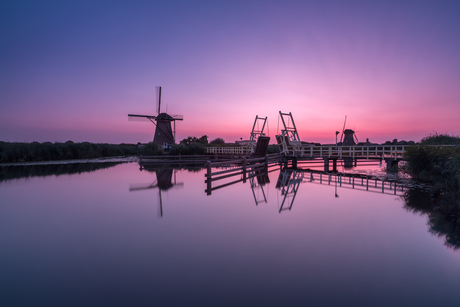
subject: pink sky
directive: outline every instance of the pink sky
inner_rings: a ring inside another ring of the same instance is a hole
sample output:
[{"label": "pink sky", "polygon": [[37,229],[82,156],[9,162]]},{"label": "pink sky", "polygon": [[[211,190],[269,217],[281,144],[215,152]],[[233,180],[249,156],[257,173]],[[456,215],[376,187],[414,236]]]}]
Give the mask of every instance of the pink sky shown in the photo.
[{"label": "pink sky", "polygon": [[460,56],[460,8],[455,2],[426,1],[385,3],[328,1],[321,2],[237,1],[222,3],[199,1],[188,3],[170,1],[154,5],[127,2],[119,4],[101,1],[66,4],[45,1],[41,4],[2,4],[0,11],[0,37],[4,43],[0,51],[0,141],[59,141],[125,143],[147,142],[152,140],[154,128],[152,123],[128,121],[127,113],[155,114],[155,85],[163,88],[162,111],[184,115],[184,121],[177,123],[177,141],[189,136],[208,135],[210,140],[221,136],[228,142],[248,138],[255,116],[268,116],[269,135],[274,139],[278,125],[278,111],[292,112],[302,140],[329,143],[335,142],[335,131],[342,129],[344,118],[347,114],[347,128],[356,129],[359,140],[377,142],[398,139],[418,141],[432,132],[460,135]]}]

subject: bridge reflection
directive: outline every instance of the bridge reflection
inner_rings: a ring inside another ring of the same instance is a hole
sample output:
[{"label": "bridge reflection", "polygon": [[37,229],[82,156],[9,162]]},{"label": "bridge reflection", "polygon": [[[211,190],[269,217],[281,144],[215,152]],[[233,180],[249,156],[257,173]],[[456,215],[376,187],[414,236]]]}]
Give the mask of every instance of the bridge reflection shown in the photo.
[{"label": "bridge reflection", "polygon": [[[430,194],[420,188],[408,187],[404,179],[390,179],[384,176],[380,177],[373,175],[357,174],[342,172],[330,173],[309,169],[304,170],[288,168],[273,164],[267,167],[251,169],[246,172],[232,172],[230,176],[226,177],[221,185],[212,187],[213,191],[217,189],[225,188],[238,183],[249,183],[256,206],[260,204],[269,203],[269,188],[270,184],[269,173],[279,171],[275,187],[281,197],[278,200],[278,212],[287,211],[292,209],[301,185],[318,185],[327,186],[334,190],[334,197],[340,197],[340,191],[345,189],[369,193],[375,193],[398,196],[405,200],[404,209],[418,214],[422,213],[428,215],[430,232],[439,236],[444,236],[446,246],[456,249],[460,249],[460,233],[455,223],[447,220],[434,208]],[[140,184],[131,184],[129,190],[133,192],[141,190],[158,190],[158,201],[159,217],[163,217],[163,206],[162,193],[169,190],[183,187],[184,183],[176,181],[176,173],[181,170],[200,172],[205,170],[201,167],[187,168],[164,168],[142,168],[156,174],[156,180],[150,183]],[[239,168],[235,166],[219,167],[218,172],[234,170]],[[204,192],[209,195],[208,190]]]},{"label": "bridge reflection", "polygon": [[280,191],[282,197],[282,201],[278,211],[291,210],[298,190],[301,183],[315,184],[333,186],[335,187],[335,197],[339,197],[338,193],[338,189],[352,189],[367,192],[404,196],[406,189],[404,184],[396,179],[381,178],[371,175],[347,173],[333,173],[310,170],[301,170],[289,168],[281,168],[275,189]]}]

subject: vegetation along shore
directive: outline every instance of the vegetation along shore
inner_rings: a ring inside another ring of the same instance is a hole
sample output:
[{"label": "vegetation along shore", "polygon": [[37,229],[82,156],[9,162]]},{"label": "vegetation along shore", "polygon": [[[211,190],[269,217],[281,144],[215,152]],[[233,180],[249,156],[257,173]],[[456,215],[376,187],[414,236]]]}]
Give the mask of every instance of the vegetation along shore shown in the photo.
[{"label": "vegetation along shore", "polygon": [[[441,231],[435,226],[440,224],[435,221],[441,219],[446,221],[450,228],[449,233],[454,234],[447,238],[450,245],[456,248],[460,247],[460,138],[457,136],[451,136],[444,134],[434,134],[423,139],[417,146],[413,146],[408,149],[406,158],[407,162],[402,170],[411,175],[414,180],[430,183],[431,189],[428,200],[415,202],[419,207],[413,209],[414,211],[429,212],[430,224],[434,230],[433,233],[438,233]],[[438,145],[447,145],[445,146],[436,146]]]},{"label": "vegetation along shore", "polygon": [[[152,142],[145,144],[116,144],[94,143],[85,142],[77,143],[70,141],[63,143],[55,142],[57,143],[46,142],[42,143],[36,142],[29,143],[11,142],[0,142],[0,163],[10,163],[33,162],[82,159],[92,159],[105,157],[126,156],[137,156],[141,155],[148,156],[167,154],[168,155],[202,155],[206,154],[206,147],[218,147],[237,146],[234,144],[226,144],[222,138],[218,138],[209,142],[206,135],[199,138],[195,137],[189,137],[181,141],[179,145],[173,146],[166,154],[160,146]],[[267,153],[273,153],[278,152],[278,145],[269,145]]]}]

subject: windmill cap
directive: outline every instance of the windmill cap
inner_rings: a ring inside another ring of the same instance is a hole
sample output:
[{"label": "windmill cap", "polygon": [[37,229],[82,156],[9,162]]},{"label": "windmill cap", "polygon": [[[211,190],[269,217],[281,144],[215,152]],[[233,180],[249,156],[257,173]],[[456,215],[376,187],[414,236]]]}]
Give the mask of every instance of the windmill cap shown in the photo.
[{"label": "windmill cap", "polygon": [[167,120],[172,121],[175,119],[168,114],[166,113],[161,113],[154,119],[159,120]]}]

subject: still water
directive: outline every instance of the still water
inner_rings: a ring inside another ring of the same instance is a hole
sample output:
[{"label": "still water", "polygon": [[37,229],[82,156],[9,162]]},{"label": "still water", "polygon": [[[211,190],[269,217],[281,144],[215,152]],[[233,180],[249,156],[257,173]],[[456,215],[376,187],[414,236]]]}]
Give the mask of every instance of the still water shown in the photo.
[{"label": "still water", "polygon": [[[300,306],[460,306],[460,251],[448,241],[448,234],[434,231],[426,212],[409,203],[425,197],[413,197],[402,187],[384,187],[384,194],[380,183],[357,178],[353,187],[350,178],[322,177],[318,174],[291,174],[285,181],[278,166],[265,176],[249,178],[206,194],[205,169],[141,170],[136,162],[98,167],[44,170],[23,168],[18,172],[4,169],[0,184],[0,306],[279,306],[283,305]],[[377,167],[357,167],[351,172],[380,172]]]}]

